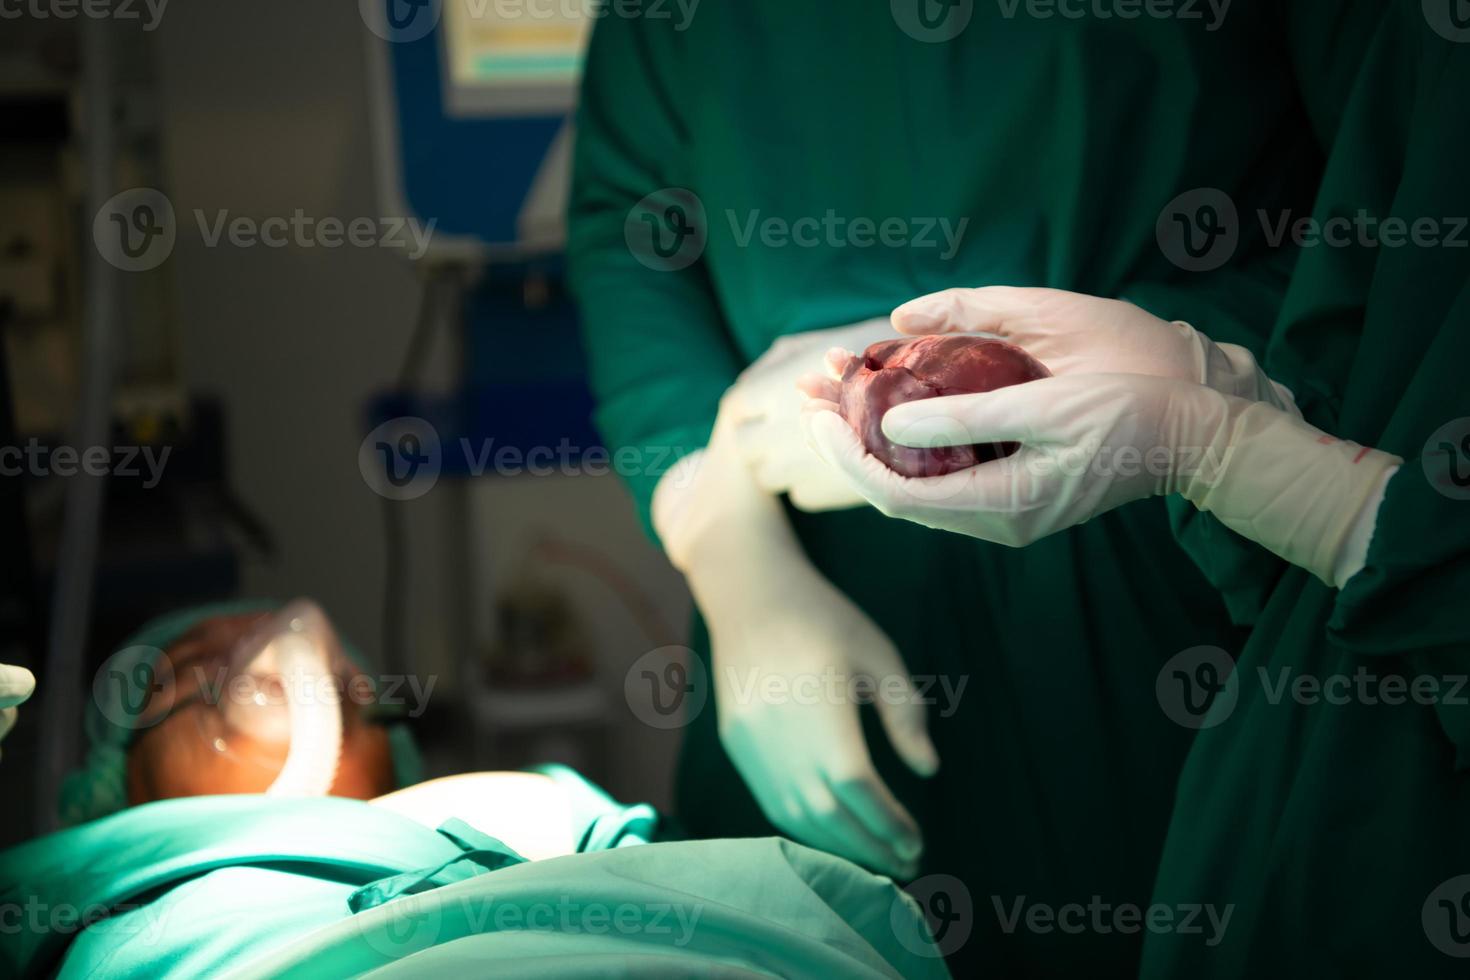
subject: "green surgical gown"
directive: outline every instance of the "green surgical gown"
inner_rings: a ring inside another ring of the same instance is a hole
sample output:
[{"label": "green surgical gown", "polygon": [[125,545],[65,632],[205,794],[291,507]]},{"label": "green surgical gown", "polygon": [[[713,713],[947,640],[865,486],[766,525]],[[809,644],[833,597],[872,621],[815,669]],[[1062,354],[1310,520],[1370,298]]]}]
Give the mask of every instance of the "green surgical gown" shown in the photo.
[{"label": "green surgical gown", "polygon": [[[1234,908],[1229,927],[1213,947],[1196,935],[1150,934],[1142,973],[1149,977],[1465,977],[1470,965],[1470,664],[1470,104],[1470,31],[1451,41],[1449,4],[1393,3],[1294,3],[1290,37],[1314,132],[1330,153],[1313,216],[1322,223],[1345,218],[1372,231],[1336,247],[1304,247],[1268,349],[1267,370],[1295,391],[1309,419],[1328,432],[1396,453],[1406,461],[1388,485],[1364,568],[1339,593],[1299,569],[1266,565],[1210,528],[1209,518],[1182,521],[1183,537],[1254,629],[1237,658],[1233,693],[1221,700],[1187,757],[1155,894],[1158,902]],[[1379,224],[1400,219],[1410,235]]]},{"label": "green surgical gown", "polygon": [[[950,43],[926,43],[899,27],[899,3],[709,2],[692,19],[604,16],[592,35],[579,116],[569,233],[570,278],[581,307],[600,428],[610,446],[664,461],[705,444],[724,389],[779,336],[866,320],[918,295],[953,286],[1040,285],[1132,299],[1165,317],[1187,319],[1215,338],[1260,348],[1281,304],[1294,257],[1268,245],[1259,223],[1245,219],[1233,261],[1212,273],[1186,273],[1160,248],[1157,220],[1176,196],[1211,189],[1272,208],[1309,207],[1321,160],[1284,53],[1284,12],[1277,0],[1237,0],[1219,29],[1195,19],[1006,16],[1007,4],[974,4],[971,23]],[[957,974],[1131,976],[1138,970],[1140,933],[1015,928],[1008,913],[1017,904],[1148,903],[1179,771],[1194,735],[1161,711],[1153,681],[1170,656],[1203,644],[1237,650],[1242,639],[1221,595],[1173,539],[1163,503],[1144,502],[1017,551],[886,519],[870,509],[790,517],[812,561],[889,634],[915,674],[967,682],[961,699],[932,708],[928,722],[943,764],[938,777],[922,782],[900,765],[869,716],[867,731],[881,775],[921,822],[927,847],[921,874],[957,877],[973,932],[950,960]],[[686,727],[676,814],[696,836],[761,835],[772,831],[719,744],[712,704]],[[658,265],[629,245],[644,197],[671,188],[694,193],[703,211],[704,248],[695,262]],[[885,245],[841,222],[898,220],[913,240]],[[629,477],[644,520],[659,467]],[[968,223],[952,255],[935,227]],[[808,219],[802,243],[783,242],[779,230]],[[707,657],[709,640],[697,625],[692,646]]]}]

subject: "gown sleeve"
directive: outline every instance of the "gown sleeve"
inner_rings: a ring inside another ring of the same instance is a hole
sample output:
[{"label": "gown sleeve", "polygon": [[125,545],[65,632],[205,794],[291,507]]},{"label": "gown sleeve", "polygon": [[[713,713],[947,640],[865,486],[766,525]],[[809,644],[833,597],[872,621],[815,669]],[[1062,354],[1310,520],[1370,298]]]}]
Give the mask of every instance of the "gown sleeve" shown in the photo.
[{"label": "gown sleeve", "polygon": [[[1366,566],[1335,595],[1325,633],[1332,644],[1361,656],[1395,658],[1411,682],[1423,677],[1436,688],[1435,711],[1461,768],[1470,767],[1470,690],[1456,689],[1470,673],[1470,618],[1465,612],[1470,586],[1470,183],[1464,161],[1470,158],[1470,47],[1430,20],[1418,3],[1336,5],[1305,0],[1296,5],[1296,53],[1303,98],[1327,155],[1311,218],[1319,234],[1296,247],[1297,260],[1282,310],[1266,349],[1266,372],[1292,390],[1308,421],[1337,436],[1394,453],[1406,461],[1390,482],[1378,513]],[[1219,567],[1240,566],[1245,554],[1209,519],[1195,522],[1194,534],[1218,538],[1203,551]],[[1263,605],[1243,590],[1235,595],[1247,613]],[[1261,600],[1273,591],[1264,572],[1254,587]]]},{"label": "gown sleeve", "polygon": [[1466,597],[1470,595],[1470,385],[1463,374],[1470,363],[1470,263],[1466,263],[1459,298],[1448,314],[1436,348],[1425,362],[1420,392],[1409,391],[1404,405],[1433,404],[1420,428],[1423,441],[1389,483],[1377,517],[1365,568],[1346,583],[1338,596],[1328,628],[1330,637],[1345,648],[1366,655],[1404,656],[1410,676],[1432,700],[1441,725],[1453,745],[1457,770],[1470,770],[1470,615]]},{"label": "gown sleeve", "polygon": [[592,389],[598,406],[594,417],[617,472],[627,481],[644,526],[652,533],[649,504],[658,479],[680,458],[706,445],[722,395],[738,374],[740,362],[728,335],[704,261],[659,263],[633,247],[646,212],[641,203],[652,194],[658,202],[690,200],[687,182],[689,146],[677,101],[681,85],[678,55],[669,21],[608,16],[599,20],[590,43],[577,122],[577,141],[569,209],[568,250],[570,285],[579,305]]}]

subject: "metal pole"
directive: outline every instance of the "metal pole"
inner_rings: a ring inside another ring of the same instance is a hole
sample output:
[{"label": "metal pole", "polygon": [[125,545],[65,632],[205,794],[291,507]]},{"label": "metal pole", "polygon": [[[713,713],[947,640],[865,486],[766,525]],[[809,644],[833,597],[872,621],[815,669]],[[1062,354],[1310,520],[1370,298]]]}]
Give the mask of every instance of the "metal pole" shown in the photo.
[{"label": "metal pole", "polygon": [[[82,675],[89,627],[106,477],[88,475],[84,469],[69,479],[52,603],[47,661],[39,683],[44,689],[44,730],[35,804],[38,826],[43,833],[58,826],[57,802],[63,775],[77,762],[82,720],[80,693],[86,680]],[[89,228],[85,233],[84,314],[81,354],[81,394],[75,432],[78,449],[109,444],[119,272],[92,246]],[[84,118],[85,216],[90,221],[112,196],[116,156],[110,25],[105,18],[82,19],[82,89]]]}]

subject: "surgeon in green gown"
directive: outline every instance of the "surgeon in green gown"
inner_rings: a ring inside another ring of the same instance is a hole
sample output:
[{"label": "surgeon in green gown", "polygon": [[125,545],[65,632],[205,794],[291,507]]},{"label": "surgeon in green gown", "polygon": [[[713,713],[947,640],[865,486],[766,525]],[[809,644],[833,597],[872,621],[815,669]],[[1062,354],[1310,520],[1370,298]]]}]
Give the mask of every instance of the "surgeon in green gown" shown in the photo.
[{"label": "surgeon in green gown", "polygon": [[[1299,259],[1253,383],[1225,384],[1167,353],[1197,349],[1198,331],[1094,299],[1024,290],[959,290],[915,301],[893,315],[902,333],[994,331],[1065,367],[1058,376],[1003,390],[903,405],[885,415],[884,432],[910,446],[1016,440],[1018,456],[933,481],[903,479],[869,456],[834,410],[832,376],[804,383],[813,401],[804,421],[820,454],[883,512],[981,539],[1035,548],[1079,521],[1090,527],[1121,502],[1168,495],[1181,541],[1251,632],[1240,647],[1187,651],[1153,683],[1167,714],[1175,679],[1200,702],[1150,906],[1178,912],[1146,927],[1143,977],[1463,976],[1470,949],[1470,782],[1470,641],[1463,604],[1470,577],[1470,320],[1470,198],[1464,162],[1470,155],[1470,21],[1436,4],[1288,4],[1287,41],[1314,135],[1328,152],[1323,181],[1299,240]],[[1031,466],[1079,450],[1090,462],[1119,447],[1168,460],[1158,472],[1140,477],[1109,468]],[[1217,467],[1185,463],[1184,451],[1203,449],[1223,462]]]},{"label": "surgeon in green gown", "polygon": [[[1235,919],[1219,949],[1205,950],[1168,934],[1148,938],[1143,975],[1233,977],[1272,975],[1463,977],[1470,954],[1470,809],[1470,509],[1470,210],[1470,22],[1453,23],[1454,4],[1299,4],[1290,32],[1315,131],[1332,151],[1314,217],[1399,218],[1411,231],[1394,246],[1383,228],[1346,246],[1304,250],[1268,347],[1267,371],[1296,392],[1308,418],[1322,429],[1396,454],[1405,461],[1387,485],[1363,570],[1335,590],[1301,569],[1278,564],[1266,590],[1241,591],[1238,575],[1219,575],[1254,629],[1237,657],[1238,698],[1198,740],[1188,756],[1156,890],[1161,900],[1234,903]],[[1239,541],[1206,532],[1187,536],[1206,568],[1241,570],[1252,561]],[[1278,696],[1282,674],[1336,685],[1331,696]]]},{"label": "surgeon in green gown", "polygon": [[[894,521],[839,494],[800,461],[799,427],[769,390],[789,391],[788,362],[816,363],[833,341],[860,348],[869,322],[911,298],[948,287],[1011,283],[1126,297],[1167,318],[1187,317],[1215,338],[1258,349],[1279,308],[1293,257],[1244,220],[1232,262],[1200,273],[1167,256],[1160,218],[1180,196],[1218,191],[1274,209],[1308,206],[1320,162],[1284,58],[1284,16],[1278,3],[1237,1],[1225,19],[1038,19],[996,4],[949,5],[951,20],[923,2],[829,5],[752,0],[699,6],[690,20],[621,16],[611,6],[593,32],[579,114],[569,242],[571,280],[581,306],[600,427],[609,445],[651,462],[628,475],[636,505],[690,582],[702,615],[691,643],[704,668],[689,675],[714,689],[687,726],[677,789],[677,814],[694,836],[786,834],[945,894],[944,908],[967,919],[967,939],[950,949],[957,974],[988,967],[1002,975],[1133,975],[1139,962],[1139,933],[1029,929],[1009,916],[1015,905],[1148,904],[1179,771],[1194,735],[1160,713],[1152,684],[1168,658],[1196,645],[1240,646],[1224,601],[1174,541],[1160,501],[1128,506],[1020,552]],[[899,703],[803,704],[730,691],[729,680],[811,673],[823,667],[855,675],[911,673],[917,686]]]}]

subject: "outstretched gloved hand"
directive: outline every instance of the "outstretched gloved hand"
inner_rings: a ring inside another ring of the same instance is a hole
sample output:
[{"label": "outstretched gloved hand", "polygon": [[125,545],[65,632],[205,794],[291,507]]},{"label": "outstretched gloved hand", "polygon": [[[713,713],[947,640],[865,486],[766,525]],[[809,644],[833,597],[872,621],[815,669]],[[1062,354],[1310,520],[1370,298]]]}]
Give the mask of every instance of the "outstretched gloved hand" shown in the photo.
[{"label": "outstretched gloved hand", "polygon": [[722,744],[768,819],[792,838],[897,877],[912,877],[923,846],[918,824],[881,779],[873,763],[860,722],[861,702],[872,703],[896,752],[917,773],[926,776],[938,769],[938,757],[926,732],[925,707],[896,648],[875,624],[811,565],[774,498],[756,486],[731,443],[729,424],[722,414],[708,449],[663,477],[654,497],[654,522],[672,562],[685,573],[711,634],[714,695]]}]

